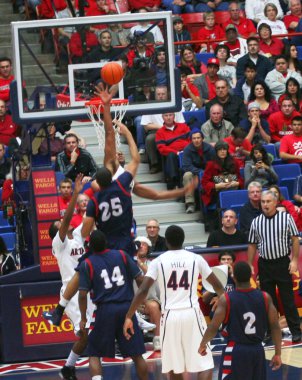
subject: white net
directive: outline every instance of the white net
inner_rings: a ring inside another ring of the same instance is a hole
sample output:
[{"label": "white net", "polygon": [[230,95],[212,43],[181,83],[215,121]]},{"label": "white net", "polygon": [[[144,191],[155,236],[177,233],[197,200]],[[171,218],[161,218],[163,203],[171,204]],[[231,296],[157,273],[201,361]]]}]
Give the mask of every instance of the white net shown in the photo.
[{"label": "white net", "polygon": [[[95,128],[100,149],[103,151],[105,146],[105,134],[104,123],[102,119],[102,104],[94,104],[86,104],[87,113],[89,117]],[[128,100],[126,100],[123,102],[119,101],[119,103],[114,103],[114,110],[110,112],[114,114],[113,121],[113,126],[115,133],[116,149],[119,149],[121,143],[117,125],[114,121],[122,121],[125,114],[127,110]]]}]

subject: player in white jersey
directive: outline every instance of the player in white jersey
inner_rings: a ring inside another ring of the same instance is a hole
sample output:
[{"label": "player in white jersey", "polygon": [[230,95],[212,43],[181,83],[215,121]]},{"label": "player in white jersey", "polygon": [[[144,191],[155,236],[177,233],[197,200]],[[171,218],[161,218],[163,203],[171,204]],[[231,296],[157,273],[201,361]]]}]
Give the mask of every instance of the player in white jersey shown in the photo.
[{"label": "player in white jersey", "polygon": [[144,300],[152,284],[157,280],[160,290],[162,313],[160,332],[162,351],[162,373],[170,373],[170,379],[181,379],[184,372],[198,373],[198,380],[212,380],[213,359],[209,348],[207,356],[201,358],[198,353],[199,341],[206,329],[205,319],[199,308],[197,293],[197,287],[199,274],[211,284],[219,295],[223,294],[223,287],[206,262],[202,257],[182,249],[185,235],[183,229],[178,226],[172,225],[167,228],[165,235],[167,245],[170,250],[164,253],[151,262],[142,284],[138,290],[127,313],[124,326],[124,335],[129,340],[134,333],[131,319],[137,308]]},{"label": "player in white jersey", "polygon": [[[62,221],[53,222],[49,229],[49,234],[52,240],[52,251],[57,260],[63,284],[61,290],[62,295],[68,283],[74,275],[74,270],[78,265],[78,260],[85,252],[83,245],[83,241],[81,237],[81,225],[72,232],[70,228],[70,223],[78,196],[83,187],[82,181],[83,175],[78,175],[75,182],[74,191],[72,197]],[[80,339],[76,341],[63,368],[61,370],[60,375],[63,379],[70,380],[75,380],[75,365],[77,360],[83,352],[87,344],[87,331],[80,331],[80,326],[81,316],[78,303],[78,292],[69,302],[65,310],[65,312],[73,324],[75,333]],[[94,308],[89,296],[87,297],[88,307],[87,321],[91,320],[90,319]],[[43,316],[47,319],[47,312],[43,312]]]}]

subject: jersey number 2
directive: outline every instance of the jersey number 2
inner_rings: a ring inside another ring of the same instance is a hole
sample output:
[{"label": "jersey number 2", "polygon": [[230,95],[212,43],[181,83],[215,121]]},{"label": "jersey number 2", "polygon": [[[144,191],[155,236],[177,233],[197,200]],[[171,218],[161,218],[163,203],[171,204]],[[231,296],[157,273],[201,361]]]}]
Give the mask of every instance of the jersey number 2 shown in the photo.
[{"label": "jersey number 2", "polygon": [[119,266],[115,266],[112,273],[111,280],[109,277],[108,273],[106,269],[103,269],[101,272],[100,277],[103,278],[105,285],[104,284],[105,289],[109,289],[113,287],[113,283],[114,283],[118,286],[120,286],[124,285],[125,281],[124,282],[124,277],[122,274]]},{"label": "jersey number 2", "polygon": [[120,199],[117,197],[110,199],[110,203],[108,202],[101,202],[99,206],[99,208],[101,212],[101,218],[102,222],[104,222],[108,221],[111,217],[112,216],[116,217],[120,216],[123,212]]},{"label": "jersey number 2", "polygon": [[255,314],[251,312],[248,312],[244,314],[243,315],[244,320],[247,320],[247,325],[246,323],[245,329],[244,331],[246,335],[256,334],[256,328],[254,325],[256,318]]},{"label": "jersey number 2", "polygon": [[186,291],[189,287],[188,276],[188,271],[186,270],[184,270],[178,284],[177,277],[177,273],[176,271],[172,271],[171,275],[167,284],[168,289],[169,288],[172,288],[175,292],[179,286],[185,289]]}]

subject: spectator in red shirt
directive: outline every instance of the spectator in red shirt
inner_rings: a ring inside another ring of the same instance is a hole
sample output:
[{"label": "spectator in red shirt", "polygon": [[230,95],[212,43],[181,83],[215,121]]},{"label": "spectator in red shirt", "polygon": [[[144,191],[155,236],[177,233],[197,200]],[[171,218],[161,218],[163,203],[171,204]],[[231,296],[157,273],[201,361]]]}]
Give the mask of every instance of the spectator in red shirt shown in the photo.
[{"label": "spectator in red shirt", "polygon": [[[215,17],[214,12],[205,12],[203,15],[203,19],[205,26],[200,29],[199,30],[197,34],[197,40],[212,40],[221,39],[225,37],[225,34],[223,30],[219,24],[215,23]],[[208,50],[208,44],[206,43],[202,43],[199,48],[199,52],[207,52]],[[215,47],[217,43],[218,42],[209,44],[210,48],[210,52],[214,52]]]},{"label": "spectator in red shirt", "polygon": [[289,163],[297,163],[301,165],[302,159],[302,116],[295,116],[292,120],[292,127],[293,133],[289,135],[286,135],[281,138],[280,145],[280,152],[279,154],[281,159],[285,160]]},{"label": "spectator in red shirt", "polygon": [[[60,181],[59,187],[59,191],[60,195],[58,197],[59,206],[60,214],[60,218],[62,219],[70,202],[72,195],[72,180],[68,178],[64,178],[64,179]],[[76,208],[73,213],[76,214]]]},{"label": "spectator in red shirt", "polygon": [[300,20],[302,17],[302,10],[301,1],[299,0],[289,0],[290,10],[290,14],[284,16],[283,21],[289,33],[293,33],[296,29]]},{"label": "spectator in red shirt", "polygon": [[81,224],[86,213],[87,205],[90,199],[88,195],[84,194],[79,194],[77,200],[77,210],[76,214],[72,217],[70,224],[74,229],[78,227]]},{"label": "spectator in red shirt", "polygon": [[238,163],[239,168],[243,168],[245,164],[246,159],[249,155],[252,149],[252,145],[248,139],[246,137],[246,132],[243,128],[239,127],[235,127],[232,131],[230,136],[224,139],[224,140],[229,146],[229,153]]},{"label": "spectator in red shirt", "polygon": [[80,32],[84,34],[86,43],[84,49],[79,30],[75,33],[73,33],[70,39],[69,46],[70,51],[71,59],[73,63],[82,63],[82,61],[86,59],[86,55],[90,52],[92,48],[98,46],[98,40],[96,34],[88,29],[85,28],[85,29]]},{"label": "spectator in red shirt", "polygon": [[85,15],[88,16],[100,16],[108,14],[110,9],[108,4],[107,4],[106,0],[95,0],[96,6],[90,6],[87,10]]},{"label": "spectator in red shirt", "polygon": [[230,51],[230,57],[228,61],[228,64],[232,64],[236,66],[238,59],[248,53],[247,43],[245,39],[238,37],[238,32],[237,27],[233,24],[229,24],[226,28],[225,30],[226,36],[227,41],[224,41],[223,44],[229,47]]},{"label": "spectator in red shirt", "polygon": [[129,5],[131,10],[139,11],[142,7],[146,9],[149,13],[150,12],[158,11],[160,6],[161,6],[161,0],[129,0]]},{"label": "spectator in red shirt", "polygon": [[6,57],[1,57],[0,60],[0,100],[7,102],[10,100],[10,83],[14,80],[14,76],[12,74],[12,63],[10,58]]},{"label": "spectator in red shirt", "polygon": [[292,121],[295,116],[301,116],[294,108],[292,99],[288,98],[284,98],[281,104],[281,110],[270,115],[268,119],[271,135],[272,142],[276,143],[280,143],[281,138],[286,135],[290,135],[293,133],[292,126]]},{"label": "spectator in red shirt", "polygon": [[55,11],[59,12],[63,10],[67,7],[66,1],[64,0],[42,0],[39,6],[38,5],[39,9],[40,16],[41,18],[50,19],[55,18]]},{"label": "spectator in red shirt", "polygon": [[191,73],[189,77],[192,83],[198,77],[207,72],[205,65],[196,58],[196,55],[193,49],[190,45],[186,45],[181,49],[180,56],[180,62],[178,66],[179,67],[186,67],[190,69]]},{"label": "spectator in red shirt", "polygon": [[240,16],[240,7],[238,2],[236,1],[231,1],[229,5],[229,7],[230,19],[226,22],[223,25],[224,30],[229,24],[234,24],[237,28],[239,37],[247,38],[256,35],[256,28],[252,20]]},{"label": "spectator in red shirt", "polygon": [[262,54],[269,58],[273,57],[274,56],[281,55],[284,48],[284,44],[283,43],[280,39],[276,38],[272,38],[272,32],[271,28],[268,24],[264,23],[262,23],[259,27],[258,31],[260,39],[260,54]]},{"label": "spectator in red shirt", "polygon": [[0,143],[4,144],[4,145],[8,146],[10,141],[12,138],[16,138],[18,135],[18,127],[13,121],[11,116],[7,114],[6,113],[6,105],[5,101],[1,100],[0,101]]},{"label": "spectator in red shirt", "polygon": [[191,73],[189,69],[184,67],[180,67],[182,68],[179,68],[181,73],[181,90],[183,102],[183,107],[184,111],[188,111],[193,110],[196,108],[201,108],[202,106],[202,102],[199,93],[198,88],[187,79],[187,76]]},{"label": "spectator in red shirt", "polygon": [[164,157],[164,168],[168,191],[174,188],[179,185],[179,170],[178,153],[184,149],[190,142],[189,136],[190,132],[190,128],[186,124],[182,123],[175,123],[175,113],[167,113],[162,115],[164,121],[164,125],[159,129],[156,132],[155,142],[160,155]]}]

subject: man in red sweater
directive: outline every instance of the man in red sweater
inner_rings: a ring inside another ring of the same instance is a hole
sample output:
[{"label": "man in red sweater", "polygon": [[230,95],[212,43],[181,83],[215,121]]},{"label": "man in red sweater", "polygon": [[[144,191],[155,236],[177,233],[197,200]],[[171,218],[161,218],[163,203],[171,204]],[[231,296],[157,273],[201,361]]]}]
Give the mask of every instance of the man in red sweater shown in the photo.
[{"label": "man in red sweater", "polygon": [[10,100],[10,83],[14,80],[14,76],[12,74],[12,63],[10,58],[6,57],[1,57],[0,60],[0,99],[6,102]]},{"label": "man in red sweater", "polygon": [[292,126],[292,121],[294,117],[301,115],[294,108],[293,102],[290,98],[284,97],[281,103],[281,110],[270,115],[268,119],[269,127],[271,134],[271,139],[273,143],[280,143],[281,138],[286,135],[290,135],[293,133]]},{"label": "man in red sweater", "polygon": [[0,101],[0,143],[4,144],[4,145],[8,146],[11,139],[12,138],[16,138],[18,134],[18,129],[17,125],[13,122],[12,118],[10,115],[6,114],[6,105],[5,101],[1,100]]},{"label": "man in red sweater", "polygon": [[231,24],[235,25],[238,31],[239,38],[240,37],[246,38],[257,35],[256,34],[256,28],[252,20],[248,19],[245,17],[240,16],[240,6],[238,2],[236,1],[231,1],[229,4],[229,12],[230,16],[229,20],[224,23],[223,26],[224,31],[228,25]]},{"label": "man in red sweater", "polygon": [[293,33],[295,32],[299,22],[302,17],[302,8],[301,1],[299,0],[290,0],[289,2],[290,10],[290,14],[285,15],[283,19],[283,21],[289,33]]},{"label": "man in red sweater", "polygon": [[159,152],[164,158],[164,168],[168,191],[174,188],[179,185],[179,168],[178,155],[190,142],[189,136],[190,132],[190,128],[186,124],[182,123],[175,123],[175,113],[167,113],[162,115],[164,121],[164,125],[159,129],[157,130],[155,140],[157,148]]},{"label": "man in red sweater", "polygon": [[289,163],[297,163],[301,165],[302,161],[302,116],[295,116],[292,120],[292,128],[293,132],[292,134],[283,136],[280,142],[280,152],[279,154],[281,159],[285,160]]}]

